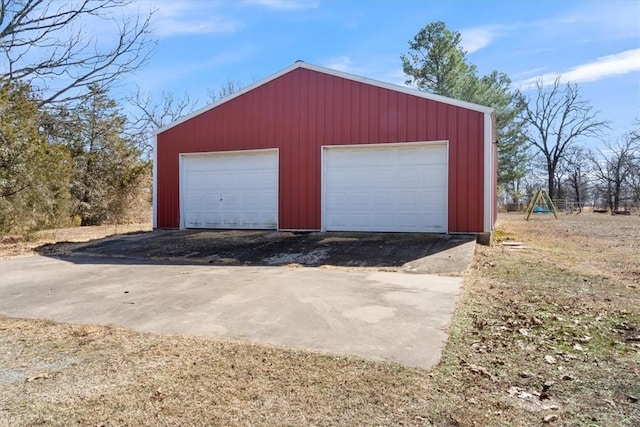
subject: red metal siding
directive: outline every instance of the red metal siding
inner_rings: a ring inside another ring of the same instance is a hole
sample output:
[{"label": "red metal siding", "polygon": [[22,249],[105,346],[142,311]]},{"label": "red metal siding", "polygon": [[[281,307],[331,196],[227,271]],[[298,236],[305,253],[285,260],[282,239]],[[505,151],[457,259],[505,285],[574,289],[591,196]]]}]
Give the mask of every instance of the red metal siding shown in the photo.
[{"label": "red metal siding", "polygon": [[163,132],[157,136],[157,226],[161,228],[179,227],[179,153],[279,148],[279,225],[281,229],[321,229],[321,145],[334,145],[449,140],[449,170],[448,225],[450,232],[483,232],[483,149],[484,131],[483,113],[302,68],[298,68],[286,74]]}]

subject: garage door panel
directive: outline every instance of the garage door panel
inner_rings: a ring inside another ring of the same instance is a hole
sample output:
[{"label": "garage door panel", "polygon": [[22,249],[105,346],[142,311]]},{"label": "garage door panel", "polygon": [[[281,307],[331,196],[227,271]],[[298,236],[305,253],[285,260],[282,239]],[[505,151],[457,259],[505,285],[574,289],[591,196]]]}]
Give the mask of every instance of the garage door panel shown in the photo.
[{"label": "garage door panel", "polygon": [[378,227],[384,227],[386,226],[393,221],[394,221],[394,216],[391,214],[378,214],[373,216],[373,223]]},{"label": "garage door panel", "polygon": [[[418,215],[413,213],[407,214],[398,213],[394,218],[396,224],[401,227],[407,229],[415,228],[417,229],[421,223],[420,219]],[[389,224],[388,222],[385,224]]]},{"label": "garage door panel", "polygon": [[421,172],[419,179],[427,185],[427,186],[441,188],[441,177],[446,174],[446,167],[442,166],[436,167],[431,167],[422,171]]},{"label": "garage door panel", "polygon": [[327,196],[327,203],[333,205],[348,205],[348,194],[340,192],[342,193],[336,193],[328,195]]},{"label": "garage door panel", "polygon": [[349,186],[356,187],[366,182],[372,178],[371,177],[366,170],[362,170],[355,168],[349,169],[348,167],[343,169],[337,169],[335,172],[335,176],[332,177],[332,182],[336,184],[349,180]]},{"label": "garage door panel", "polygon": [[277,192],[277,150],[268,151],[249,151],[233,153],[209,153],[204,155],[184,156],[182,163],[182,181],[184,226],[188,228],[216,228],[247,229],[256,228],[273,229],[277,228],[278,190]]},{"label": "garage door panel", "polygon": [[409,167],[398,171],[394,174],[395,178],[399,184],[411,185],[419,180],[422,174],[420,169],[416,167]]},{"label": "garage door panel", "polygon": [[409,208],[413,209],[421,205],[426,205],[424,203],[427,199],[423,193],[419,193],[414,191],[406,192],[408,191],[398,191],[395,195],[394,199],[395,209],[401,210],[404,208]]},{"label": "garage door panel", "polygon": [[324,176],[325,229],[332,231],[396,231],[419,232],[446,232],[447,214],[447,151],[446,144],[409,145],[334,147],[325,147],[323,172]]}]

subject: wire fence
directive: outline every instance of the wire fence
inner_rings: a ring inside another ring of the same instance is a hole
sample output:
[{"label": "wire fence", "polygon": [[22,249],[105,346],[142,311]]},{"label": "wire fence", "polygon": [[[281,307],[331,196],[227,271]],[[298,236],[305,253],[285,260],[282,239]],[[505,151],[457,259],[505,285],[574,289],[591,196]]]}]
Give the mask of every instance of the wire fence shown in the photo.
[{"label": "wire fence", "polygon": [[[618,210],[612,212],[609,206],[601,200],[596,202],[592,201],[586,202],[578,202],[568,198],[554,198],[552,201],[556,209],[556,211],[569,214],[573,213],[588,212],[601,213],[624,214],[630,213],[631,214],[640,213],[640,204],[637,202],[622,201]],[[503,212],[524,212],[530,202],[530,198],[525,198],[516,203],[508,203],[504,202],[499,205],[499,210]]]}]

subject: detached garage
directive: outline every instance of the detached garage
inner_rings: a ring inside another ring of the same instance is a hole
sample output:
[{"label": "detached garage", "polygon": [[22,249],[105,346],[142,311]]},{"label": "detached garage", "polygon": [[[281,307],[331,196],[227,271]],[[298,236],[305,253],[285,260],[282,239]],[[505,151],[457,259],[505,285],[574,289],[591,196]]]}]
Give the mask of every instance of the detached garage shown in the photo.
[{"label": "detached garage", "polygon": [[193,114],[158,130],[154,150],[154,228],[269,229],[292,230],[466,233],[491,233],[496,217],[496,151],[493,114],[489,108],[299,62],[278,73]]}]

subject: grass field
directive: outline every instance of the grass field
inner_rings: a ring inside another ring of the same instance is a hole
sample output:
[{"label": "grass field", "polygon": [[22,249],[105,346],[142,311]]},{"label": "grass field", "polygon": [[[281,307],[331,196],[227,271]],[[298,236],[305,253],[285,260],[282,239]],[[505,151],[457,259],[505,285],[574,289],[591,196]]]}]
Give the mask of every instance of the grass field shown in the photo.
[{"label": "grass field", "polygon": [[640,218],[593,214],[563,215],[559,221],[542,214],[525,223],[519,214],[501,215],[493,247],[479,247],[451,328],[451,336],[440,364],[431,371],[406,368],[398,365],[228,340],[146,334],[119,329],[15,319],[0,316],[0,425],[334,425],[537,426],[541,425],[640,426]]}]

